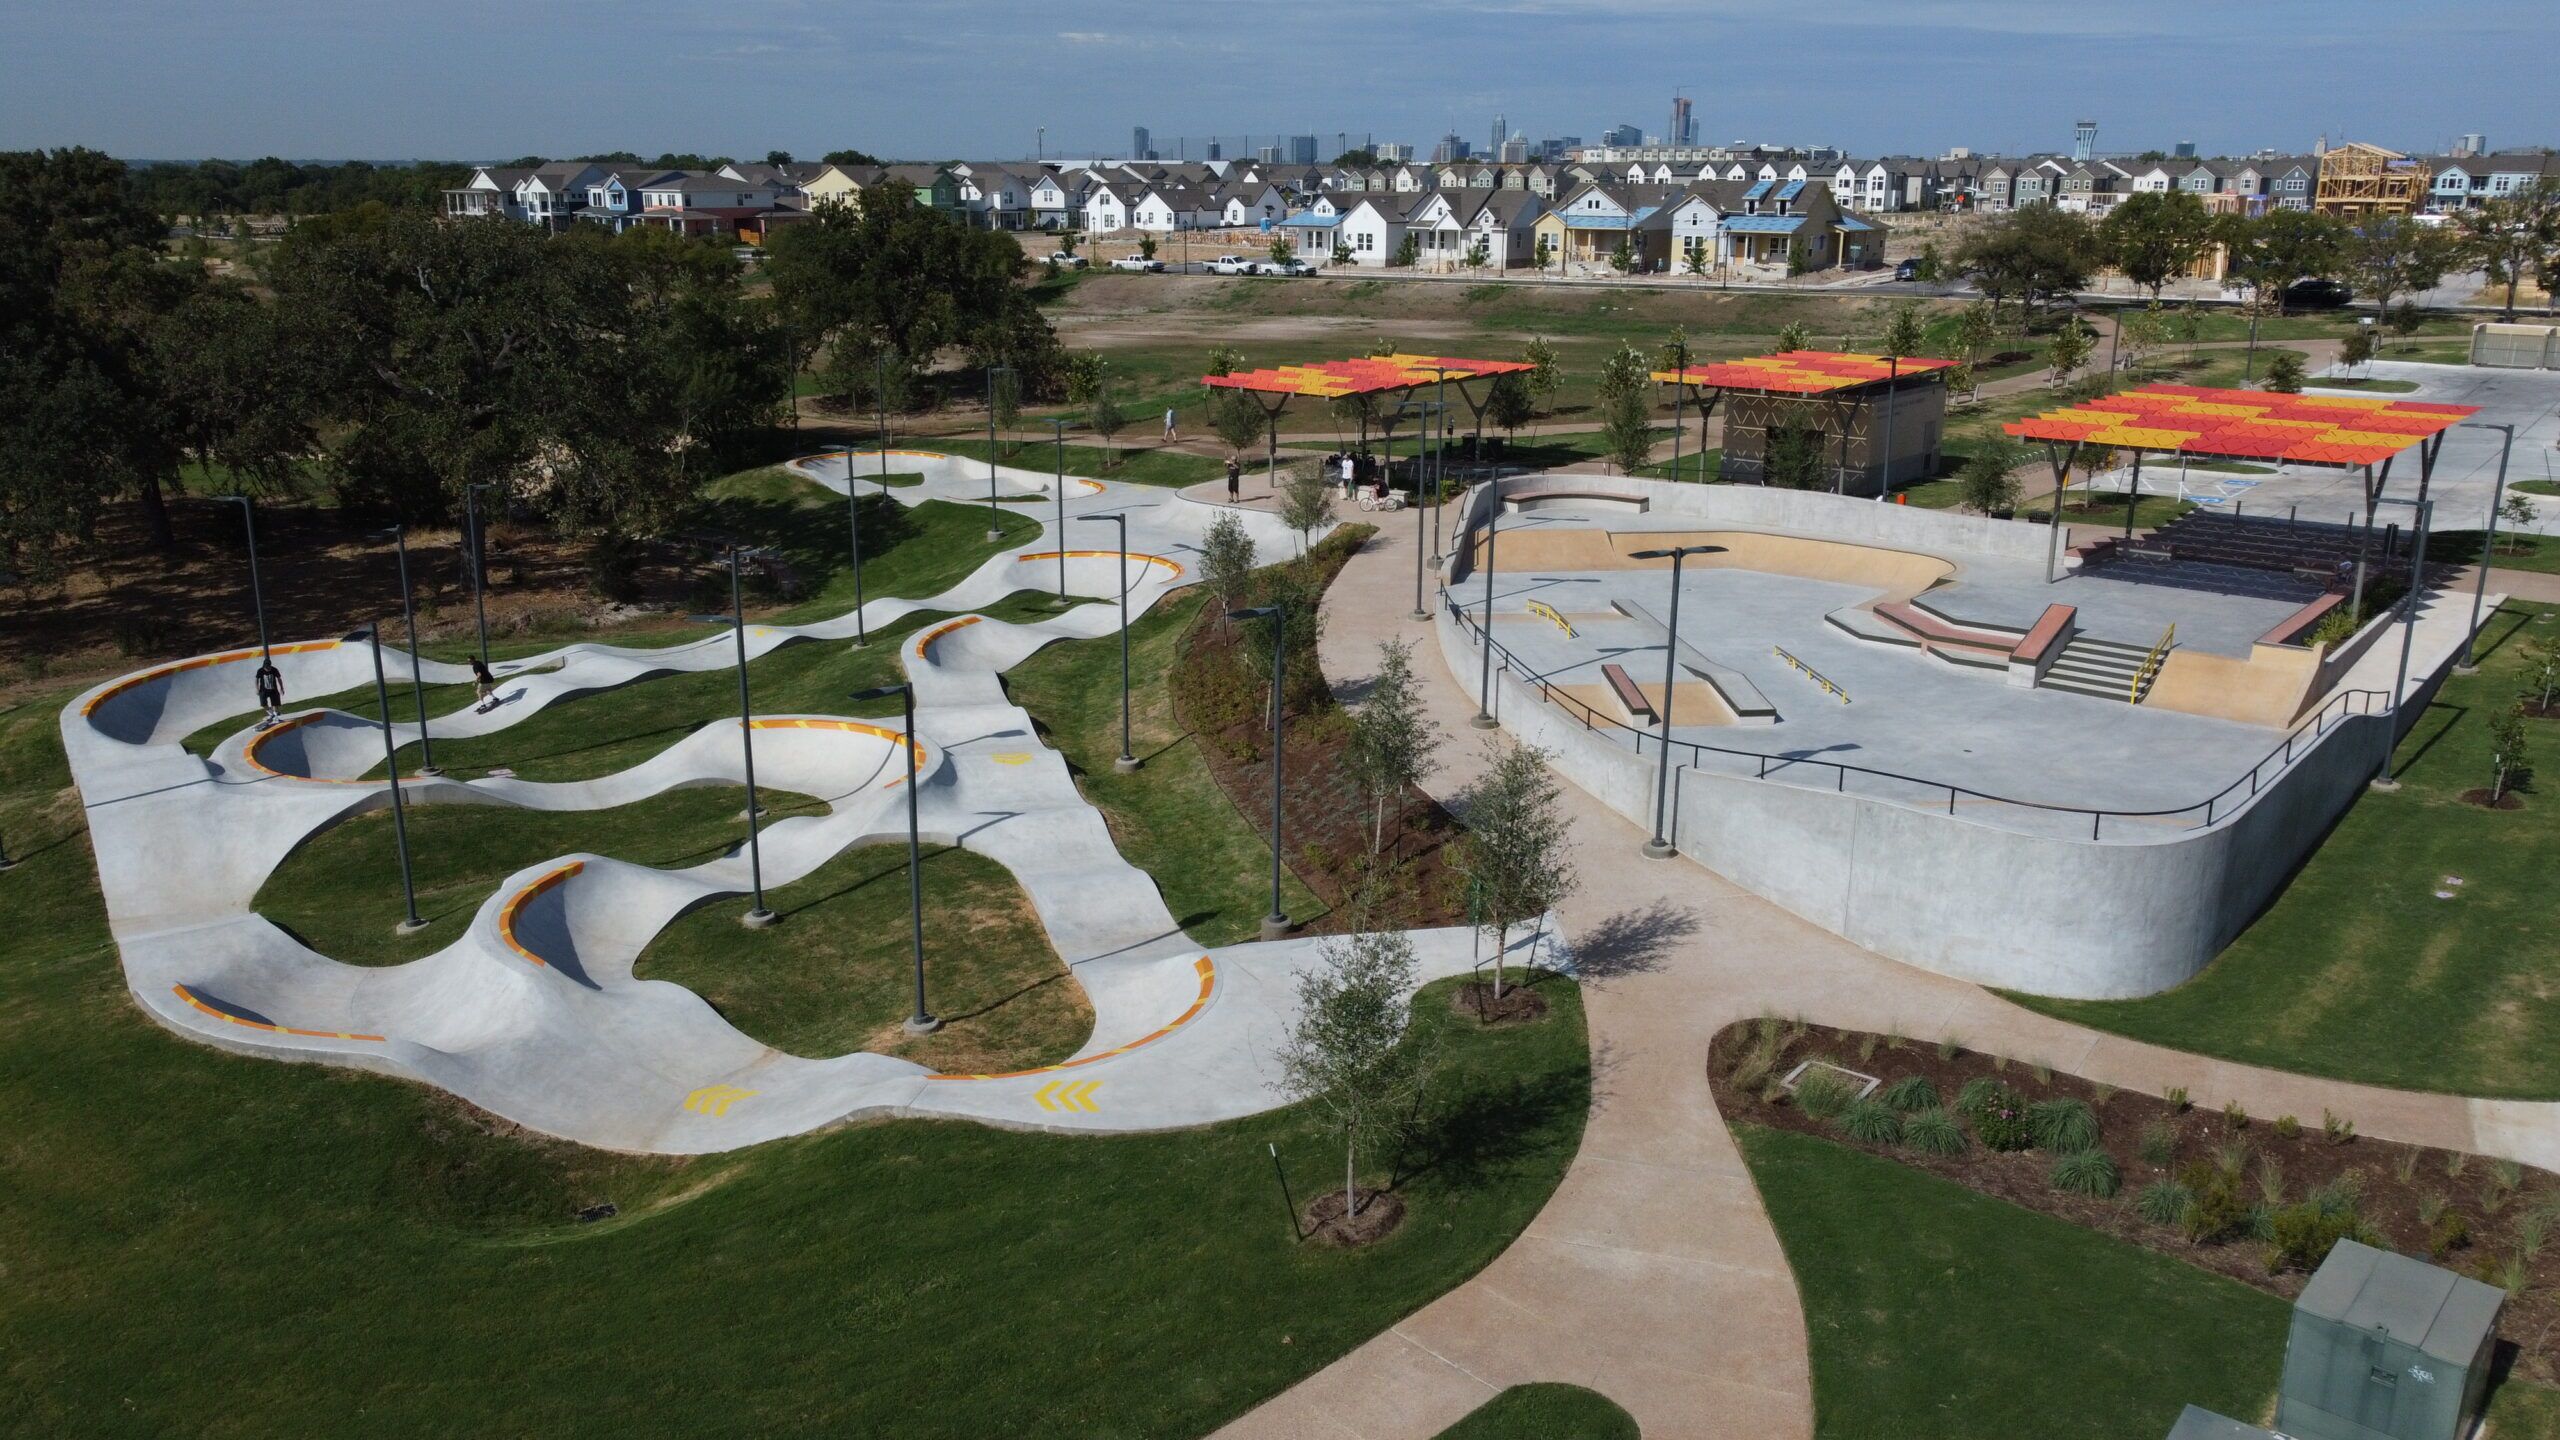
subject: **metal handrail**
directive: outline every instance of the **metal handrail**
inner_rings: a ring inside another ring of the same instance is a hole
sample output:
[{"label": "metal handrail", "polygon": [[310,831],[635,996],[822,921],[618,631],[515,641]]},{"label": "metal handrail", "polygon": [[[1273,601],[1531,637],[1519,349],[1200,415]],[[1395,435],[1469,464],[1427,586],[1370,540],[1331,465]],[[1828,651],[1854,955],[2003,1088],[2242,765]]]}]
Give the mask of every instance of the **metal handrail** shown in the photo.
[{"label": "metal handrail", "polygon": [[2171,623],[2163,636],[2137,668],[2128,686],[2127,703],[2139,704],[2146,691],[2147,684],[2164,662],[2165,654],[2174,643],[2175,625]]},{"label": "metal handrail", "polygon": [[[2295,760],[2298,746],[2324,737],[2331,726],[2353,715],[2370,715],[2389,708],[2387,691],[2361,689],[2336,691],[2309,720],[2300,723],[2244,773],[2205,799],[2185,805],[2148,810],[2113,810],[2018,799],[1947,782],[1809,756],[1770,755],[1663,736],[1660,742],[1688,749],[1690,766],[1708,753],[1756,761],[1754,780],[1768,780],[1772,758],[1782,770],[1799,766],[1830,767],[1836,774],[1835,788],[1843,793],[1851,773],[1946,792],[1946,814],[1954,814],[1960,798],[2056,815],[2090,817],[2092,841],[2101,838],[2104,820],[2162,820],[2203,812],[2199,828],[2208,828],[2237,809],[2225,805],[2245,787],[2244,801],[2257,795],[2268,763],[2275,762],[2278,774]],[[1606,729],[1626,733],[1639,757],[1644,753],[1646,732],[1599,711],[1559,688],[1492,639],[1470,610],[1448,604],[1446,581],[1440,585],[1443,612],[1456,619],[1478,642],[1491,646],[1505,673],[1533,682],[1543,703],[1559,704],[1580,719],[1587,730]]]}]

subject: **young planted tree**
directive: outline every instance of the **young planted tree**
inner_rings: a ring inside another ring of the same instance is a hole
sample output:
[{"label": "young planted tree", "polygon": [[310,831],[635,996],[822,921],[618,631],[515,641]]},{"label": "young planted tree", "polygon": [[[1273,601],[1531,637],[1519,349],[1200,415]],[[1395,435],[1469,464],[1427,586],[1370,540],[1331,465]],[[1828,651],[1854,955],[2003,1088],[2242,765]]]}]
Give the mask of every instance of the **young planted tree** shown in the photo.
[{"label": "young planted tree", "polygon": [[1296,259],[1296,246],[1285,235],[1273,238],[1268,248],[1268,255],[1273,264],[1285,268],[1294,263]]},{"label": "young planted tree", "polygon": [[2529,771],[2529,749],[2527,732],[2521,707],[2509,706],[2492,717],[2488,728],[2493,776],[2487,803],[2493,807],[2498,805],[2510,789],[2520,784]]},{"label": "young planted tree", "polygon": [[2168,338],[2170,321],[2167,313],[2155,304],[2131,315],[2119,315],[2117,341],[2127,375],[2138,377],[2143,371],[2148,360],[2165,346]]},{"label": "young planted tree", "polygon": [[1802,490],[1828,489],[1824,478],[1825,464],[1823,437],[1819,431],[1805,426],[1772,425],[1767,432],[1764,451],[1764,483],[1775,487]]},{"label": "young planted tree", "polygon": [[993,425],[999,434],[999,449],[1009,455],[1019,444],[1011,433],[1019,418],[1021,393],[1019,379],[1010,368],[990,371],[988,379],[988,400]]},{"label": "young planted tree", "polygon": [[1329,258],[1330,264],[1337,266],[1347,266],[1354,262],[1355,257],[1348,245],[1337,239]]},{"label": "young planted tree", "polygon": [[1602,438],[1607,458],[1624,474],[1633,474],[1649,460],[1653,444],[1651,417],[1643,392],[1631,389],[1605,394],[1601,401],[1603,414]]},{"label": "young planted tree", "polygon": [[1786,272],[1790,278],[1804,276],[1811,268],[1811,254],[1802,240],[1790,240],[1786,252]]},{"label": "young planted tree", "polygon": [[1535,404],[1542,409],[1551,408],[1552,399],[1562,383],[1559,357],[1554,347],[1542,337],[1534,338],[1523,348],[1522,361],[1532,367],[1525,373],[1525,382]]},{"label": "young planted tree", "polygon": [[1152,235],[1141,235],[1138,252],[1141,258],[1151,260],[1155,258],[1158,252],[1158,243]]},{"label": "young planted tree", "polygon": [[2003,514],[2014,510],[2019,498],[2019,486],[2014,473],[2025,461],[2026,453],[2022,447],[2003,438],[1995,438],[1973,451],[1959,471],[1958,479],[1964,505],[1983,515]]},{"label": "young planted tree", "polygon": [[2502,199],[2491,201],[2477,209],[2458,213],[2459,249],[2482,268],[2491,282],[2504,285],[2504,318],[2514,319],[2518,286],[2527,273],[2545,269],[2552,251],[2560,246],[2560,182],[2546,179]]},{"label": "young planted tree", "polygon": [[1200,550],[1201,581],[1210,593],[1221,617],[1240,606],[1249,592],[1256,560],[1255,545],[1238,516],[1231,510],[1222,510],[1205,531]]},{"label": "young planted tree", "polygon": [[1610,261],[1612,268],[1622,275],[1630,273],[1634,270],[1636,263],[1635,251],[1630,240],[1623,238],[1611,252]]},{"label": "young planted tree", "polygon": [[1329,938],[1320,946],[1318,963],[1298,979],[1297,1005],[1279,1052],[1283,1091],[1296,1100],[1311,1101],[1345,1147],[1344,1217],[1355,1218],[1364,1202],[1356,1181],[1361,1147],[1390,1143],[1417,1112],[1436,1064],[1435,1030],[1412,1025],[1410,997],[1419,969],[1410,941],[1399,931]]},{"label": "young planted tree", "polygon": [[2053,384],[2062,385],[2088,363],[2094,344],[2075,316],[2066,317],[2064,325],[2056,331],[2047,346],[2046,357]]},{"label": "young planted tree", "polygon": [[1686,247],[1685,267],[1691,276],[1703,278],[1708,272],[1711,263],[1709,247],[1703,243],[1693,243]]},{"label": "young planted tree", "polygon": [[1233,457],[1241,461],[1263,437],[1269,421],[1267,413],[1259,402],[1246,392],[1221,389],[1210,392],[1211,427]]},{"label": "young planted tree", "polygon": [[1391,264],[1398,268],[1412,268],[1418,263],[1419,247],[1418,237],[1412,232],[1408,230],[1394,252]]},{"label": "young planted tree", "polygon": [[2262,382],[2262,388],[2271,392],[2298,394],[2303,389],[2307,376],[2306,367],[2301,352],[2288,349],[2277,349],[2271,353]]},{"label": "young planted tree", "polygon": [[1504,431],[1507,437],[1515,437],[1518,430],[1532,420],[1534,409],[1530,389],[1520,373],[1509,373],[1497,377],[1489,388],[1487,403],[1487,418]]},{"label": "young planted tree", "polygon": [[1790,321],[1783,325],[1777,333],[1774,345],[1779,352],[1788,352],[1806,349],[1811,343],[1810,327],[1801,321]]},{"label": "young planted tree", "polygon": [[1480,272],[1489,262],[1489,240],[1480,234],[1463,256],[1461,263],[1471,272]]},{"label": "young planted tree", "polygon": [[2389,313],[2394,297],[2427,290],[2440,283],[2459,257],[2462,237],[2451,229],[2417,224],[2405,218],[2384,217],[2351,234],[2345,245],[2346,266],[2360,290],[2374,299],[2379,313]]},{"label": "young planted tree", "polygon": [[1569,852],[1570,826],[1561,808],[1561,787],[1549,769],[1549,754],[1540,748],[1498,739],[1487,743],[1488,770],[1465,794],[1461,807],[1468,833],[1461,844],[1458,863],[1479,903],[1478,925],[1495,935],[1494,999],[1504,994],[1506,949],[1510,929],[1538,920],[1572,893],[1577,883]]},{"label": "young planted tree", "polygon": [[2555,692],[2560,692],[2560,631],[2541,630],[2533,633],[2526,642],[2523,653],[2525,693],[2533,698],[2535,714],[2546,717],[2551,717]]},{"label": "young planted tree", "polygon": [[1960,358],[1970,365],[1978,366],[1987,354],[1997,334],[1997,317],[1989,303],[1977,303],[1965,307],[1957,318],[1954,333],[1954,342]]},{"label": "young planted tree", "polygon": [[2368,366],[2375,355],[2378,347],[2374,326],[2358,325],[2342,342],[2340,355],[2341,363],[2350,369]]},{"label": "young planted tree", "polygon": [[1439,729],[1425,714],[1408,642],[1399,640],[1383,643],[1378,668],[1368,694],[1354,712],[1346,759],[1354,779],[1373,804],[1372,857],[1382,850],[1388,807],[1393,804],[1400,834],[1407,794],[1433,767]]},{"label": "young planted tree", "polygon": [[1313,531],[1331,523],[1334,518],[1333,492],[1316,470],[1292,470],[1282,485],[1280,515],[1283,523],[1299,534],[1301,554],[1304,554]]},{"label": "young planted tree", "polygon": [[1128,418],[1117,398],[1115,388],[1105,381],[1093,397],[1089,420],[1090,429],[1105,441],[1106,468],[1115,468],[1117,463],[1113,440],[1126,426]]},{"label": "young planted tree", "polygon": [[1534,243],[1531,255],[1534,270],[1542,275],[1554,263],[1555,257],[1554,247],[1548,237],[1540,235]]},{"label": "young planted tree", "polygon": [[1915,301],[1903,301],[1893,307],[1880,340],[1880,352],[1893,359],[1908,358],[1920,353],[1925,345],[1925,328],[1919,303]]}]

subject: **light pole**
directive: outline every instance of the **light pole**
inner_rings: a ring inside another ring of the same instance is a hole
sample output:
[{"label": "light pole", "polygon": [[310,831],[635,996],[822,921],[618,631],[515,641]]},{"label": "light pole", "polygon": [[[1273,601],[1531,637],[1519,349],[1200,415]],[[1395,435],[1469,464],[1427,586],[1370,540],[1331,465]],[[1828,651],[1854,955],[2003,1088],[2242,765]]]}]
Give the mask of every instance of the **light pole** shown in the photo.
[{"label": "light pole", "polygon": [[1282,861],[1283,707],[1286,624],[1285,605],[1278,603],[1229,611],[1228,619],[1269,618],[1272,632],[1271,750],[1272,754],[1272,831],[1270,912],[1262,919],[1258,936],[1265,941],[1281,939],[1290,926],[1282,904]]},{"label": "light pole", "polygon": [[258,564],[257,544],[252,501],[246,495],[228,495],[215,498],[240,505],[246,534],[249,573],[252,587],[253,604],[259,635],[262,666],[271,663],[271,653]]},{"label": "light pole", "polygon": [[[402,606],[413,679],[413,700],[417,714],[422,754],[421,774],[432,777],[443,773],[433,762],[427,706],[423,690],[422,669],[405,545],[405,525],[395,525],[389,532],[395,543],[402,596]],[[387,708],[384,713],[386,723],[390,723]]]},{"label": "light pole", "polygon": [[1681,479],[1681,449],[1685,422],[1684,405],[1687,386],[1685,381],[1675,380],[1672,385],[1675,397],[1672,462],[1669,477],[1672,483],[1677,484]]},{"label": "light pole", "polygon": [[849,550],[855,594],[854,616],[857,627],[856,649],[867,647],[867,626],[864,616],[865,601],[859,528],[859,502],[858,487],[854,473],[854,453],[849,443],[845,453],[848,510]]},{"label": "light pole", "polygon": [[1122,748],[1114,763],[1115,774],[1134,773],[1140,766],[1131,746],[1131,672],[1128,609],[1128,590],[1126,516],[1121,514],[1079,516],[1082,521],[1094,523],[1113,523],[1118,529],[1119,578],[1118,582],[1119,628],[1121,644],[1122,694]]},{"label": "light pole", "polygon": [[[1057,521],[1057,541],[1058,599],[1063,608],[1068,600],[1064,491],[1063,458],[1063,433],[1069,422],[1063,418],[1052,417],[1045,422],[1052,426],[1055,449],[1054,492]],[[1125,562],[1123,579],[1125,587]]]},{"label": "light pole", "polygon": [[995,364],[987,370],[989,447],[988,456],[989,509],[989,526],[986,539],[991,543],[999,543],[1003,539],[997,490],[996,462],[997,448],[997,388],[1000,377],[1010,377],[1010,367]]},{"label": "light pole", "polygon": [[1683,561],[1692,554],[1721,553],[1725,547],[1704,544],[1633,552],[1629,558],[1644,560],[1670,559],[1672,566],[1671,594],[1666,644],[1664,691],[1659,718],[1661,728],[1654,833],[1642,848],[1645,857],[1664,860],[1678,853],[1667,837],[1668,775],[1677,663],[1677,630]]},{"label": "light pole", "polygon": [[[878,409],[878,440],[880,481],[886,493],[889,470],[890,434],[888,424],[888,393],[886,385],[886,349],[875,350],[875,397]],[[848,448],[848,471],[850,476],[850,448]]]},{"label": "light pole", "polygon": [[[1422,509],[1423,487],[1422,431],[1417,429],[1415,462],[1412,472],[1416,518],[1415,602],[1411,618],[1416,621],[1427,621],[1431,615],[1425,604],[1424,578],[1427,523]],[[1413,414],[1427,422],[1431,409],[1428,402],[1408,401],[1398,407],[1397,415]],[[1390,465],[1392,457],[1391,427],[1387,451]]]},{"label": "light pole", "polygon": [[910,1036],[929,1034],[941,1028],[942,1022],[930,1013],[926,1002],[925,955],[922,922],[918,796],[918,743],[916,738],[914,689],[910,682],[900,682],[855,692],[850,698],[857,702],[886,698],[893,694],[901,697],[907,765],[906,787],[913,964],[913,1010],[901,1028]]},{"label": "light pole", "polygon": [[2455,669],[2457,674],[2469,675],[2477,672],[2476,637],[2480,627],[2485,594],[2486,578],[2491,565],[2514,431],[2513,424],[2497,422],[2464,422],[2474,428],[2496,428],[2503,434],[2495,488],[2487,522],[2483,554],[2478,566],[2473,606],[2462,659]]},{"label": "light pole", "polygon": [[2371,782],[2372,788],[2385,791],[2397,790],[2399,784],[2392,769],[2399,731],[2398,713],[2402,706],[2414,641],[2414,625],[2424,586],[2427,539],[2433,501],[2422,498],[2413,500],[2392,498],[2380,503],[2413,505],[2415,512],[2415,529],[2410,551],[2411,569],[2407,590],[2401,600],[2403,640],[2394,682],[2390,712],[2390,727],[2386,732],[2380,774]]},{"label": "light pole", "polygon": [[485,608],[485,545],[476,505],[476,495],[480,490],[498,488],[496,482],[466,483],[466,527],[468,531],[469,565],[473,583],[478,655],[484,667],[488,662],[488,643]]},{"label": "light pole", "polygon": [[1481,730],[1496,729],[1499,723],[1490,710],[1491,653],[1493,646],[1492,629],[1495,568],[1495,548],[1501,497],[1495,491],[1487,516],[1485,530],[1485,568],[1483,578],[1485,589],[1481,618],[1482,640],[1480,666],[1480,688],[1479,711],[1470,721],[1472,727]]},{"label": "light pole", "polygon": [[363,632],[370,645],[378,706],[383,716],[381,723],[386,757],[386,769],[395,829],[395,844],[399,861],[406,917],[395,927],[395,934],[408,935],[424,929],[427,923],[418,913],[410,857],[405,828],[405,811],[396,756],[396,745],[389,716],[385,675],[380,645],[378,620]]},{"label": "light pole", "polygon": [[780,917],[767,907],[761,881],[759,809],[752,750],[752,712],[744,629],[742,587],[742,560],[746,552],[733,544],[728,554],[732,596],[731,624],[735,646],[751,875],[752,907],[741,919],[746,928],[759,929],[775,924]]},{"label": "light pole", "polygon": [[1892,490],[1891,475],[1894,462],[1893,437],[1894,416],[1897,405],[1897,395],[1899,355],[1889,357],[1889,377],[1884,396],[1884,415],[1883,438],[1884,456],[1878,494],[1875,498],[1878,503],[1884,502]]}]

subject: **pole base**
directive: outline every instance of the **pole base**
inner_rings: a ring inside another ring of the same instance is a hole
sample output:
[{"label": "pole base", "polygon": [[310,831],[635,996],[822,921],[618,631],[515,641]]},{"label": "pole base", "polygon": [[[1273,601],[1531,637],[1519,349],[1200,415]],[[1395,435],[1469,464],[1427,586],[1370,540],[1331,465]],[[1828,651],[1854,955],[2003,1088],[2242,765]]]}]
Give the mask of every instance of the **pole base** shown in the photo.
[{"label": "pole base", "polygon": [[395,935],[404,936],[411,935],[427,929],[430,922],[423,919],[405,919],[395,926]]},{"label": "pole base", "polygon": [[2475,664],[2466,662],[2456,664],[2453,668],[2452,673],[2457,676],[2468,677],[2479,674],[2479,667]]},{"label": "pole base", "polygon": [[943,1021],[937,1017],[928,1015],[910,1017],[902,1022],[901,1028],[903,1033],[911,1037],[917,1037],[938,1032],[943,1026]]},{"label": "pole base", "polygon": [[1113,765],[1114,773],[1124,775],[1135,773],[1141,769],[1141,763],[1135,756],[1124,755],[1114,758]]},{"label": "pole base", "polygon": [[758,907],[747,912],[741,918],[741,924],[746,928],[753,930],[768,928],[778,923],[781,917],[770,909]]},{"label": "pole base", "polygon": [[1435,573],[1443,569],[1445,560],[1443,555],[1435,554],[1429,558],[1428,568]]},{"label": "pole base", "polygon": [[2368,782],[2368,788],[2374,791],[2384,793],[2394,793],[2402,788],[2401,783],[2397,778],[2378,776]]},{"label": "pole base", "polygon": [[1274,914],[1265,917],[1260,921],[1258,938],[1264,942],[1274,941],[1285,938],[1290,931],[1290,923],[1285,915]]},{"label": "pole base", "polygon": [[1645,858],[1659,860],[1674,858],[1678,853],[1677,848],[1662,840],[1650,839],[1642,846],[1642,853]]},{"label": "pole base", "polygon": [[5,857],[0,857],[0,872],[5,872],[15,868],[18,862],[16,860]]},{"label": "pole base", "polygon": [[1485,713],[1480,713],[1470,718],[1469,723],[1472,729],[1491,731],[1499,728],[1499,721],[1494,717]]},{"label": "pole base", "polygon": [[442,766],[422,766],[416,773],[418,776],[427,778],[440,777],[446,772]]},{"label": "pole base", "polygon": [[1000,543],[1004,538],[1001,530],[992,528],[986,534],[987,541],[991,543]]},{"label": "pole base", "polygon": [[1430,620],[1431,616],[1428,611],[1418,608],[1410,613],[1409,618],[1417,622]]},{"label": "pole base", "polygon": [[848,652],[858,652],[868,649],[867,636],[850,642],[848,646]]}]

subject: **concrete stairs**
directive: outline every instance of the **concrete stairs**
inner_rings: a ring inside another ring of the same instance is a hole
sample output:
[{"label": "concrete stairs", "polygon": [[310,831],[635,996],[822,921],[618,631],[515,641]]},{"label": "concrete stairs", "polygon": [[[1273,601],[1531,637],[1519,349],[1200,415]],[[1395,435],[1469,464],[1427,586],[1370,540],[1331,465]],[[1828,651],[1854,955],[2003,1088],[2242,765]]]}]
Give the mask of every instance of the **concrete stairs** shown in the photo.
[{"label": "concrete stairs", "polygon": [[[2074,635],[2039,681],[2040,687],[2137,704],[2136,678],[2150,654],[2149,647],[2099,639],[2085,635]],[[2150,679],[2144,679],[2141,689],[2147,691]]]}]

